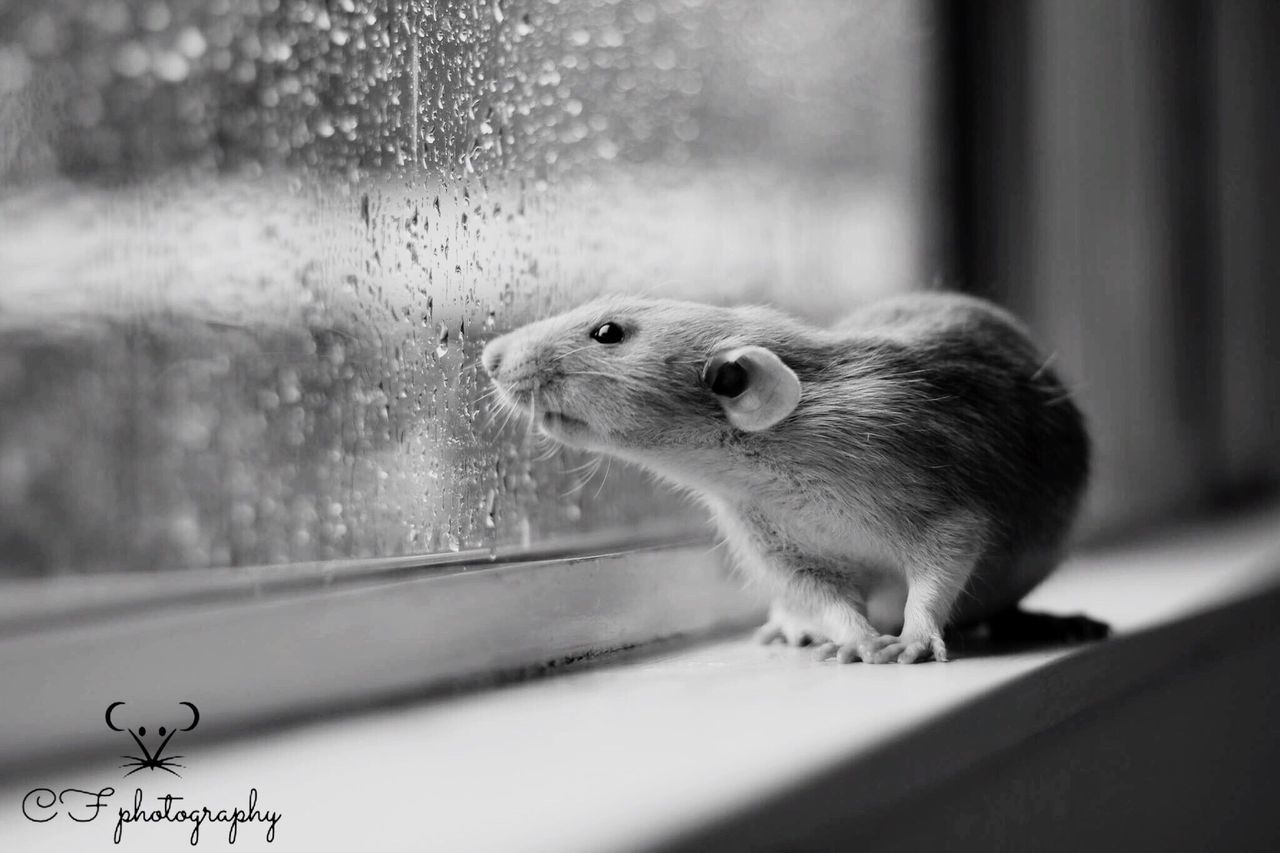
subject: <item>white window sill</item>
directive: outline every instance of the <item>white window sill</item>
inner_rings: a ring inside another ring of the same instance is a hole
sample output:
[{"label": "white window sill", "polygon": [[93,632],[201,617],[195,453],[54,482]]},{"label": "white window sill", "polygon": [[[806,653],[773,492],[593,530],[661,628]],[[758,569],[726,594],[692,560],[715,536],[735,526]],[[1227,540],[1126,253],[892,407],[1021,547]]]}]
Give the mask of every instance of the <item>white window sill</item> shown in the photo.
[{"label": "white window sill", "polygon": [[[1027,601],[1036,610],[1085,613],[1110,622],[1118,636],[1101,645],[959,659],[947,665],[874,666],[815,663],[804,650],[755,646],[742,637],[640,655],[557,677],[276,731],[192,750],[180,789],[194,801],[238,802],[250,786],[283,815],[272,850],[593,851],[642,849],[667,843],[751,809],[836,767],[876,760],[877,773],[841,798],[848,815],[908,800],[921,786],[959,771],[1209,653],[1229,654],[1231,639],[1213,618],[1193,616],[1268,600],[1280,581],[1280,523],[1273,512],[1229,524],[1188,528],[1164,538],[1077,558]],[[59,849],[106,833],[105,827],[28,824],[14,808],[29,787],[115,777],[108,768],[70,768],[39,779],[14,779],[0,793],[0,850]],[[129,850],[172,850],[184,833],[177,825],[133,828]],[[264,849],[260,835],[246,828],[237,848]]]}]

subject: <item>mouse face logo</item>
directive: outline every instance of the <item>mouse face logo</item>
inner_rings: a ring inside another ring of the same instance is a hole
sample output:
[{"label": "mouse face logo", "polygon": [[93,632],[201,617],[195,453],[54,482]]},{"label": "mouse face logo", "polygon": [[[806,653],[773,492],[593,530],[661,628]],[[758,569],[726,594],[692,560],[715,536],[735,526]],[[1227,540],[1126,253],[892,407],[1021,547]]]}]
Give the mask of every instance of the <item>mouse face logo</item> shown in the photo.
[{"label": "mouse face logo", "polygon": [[[148,737],[149,729],[144,725],[140,725],[135,728],[121,728],[113,718],[118,715],[118,709],[126,705],[124,701],[118,701],[110,704],[106,709],[105,716],[106,724],[111,730],[121,732],[128,731],[142,754],[141,756],[129,755],[121,756],[128,760],[121,768],[133,768],[124,775],[127,777],[142,770],[162,770],[176,776],[181,777],[173,768],[185,766],[175,762],[183,755],[164,756],[164,752],[177,732],[188,732],[196,728],[200,719],[199,711],[193,703],[184,701],[177,704],[190,710],[191,721],[185,728],[176,728],[162,724],[155,728],[152,736]],[[154,742],[154,749],[148,746],[148,741]]]}]

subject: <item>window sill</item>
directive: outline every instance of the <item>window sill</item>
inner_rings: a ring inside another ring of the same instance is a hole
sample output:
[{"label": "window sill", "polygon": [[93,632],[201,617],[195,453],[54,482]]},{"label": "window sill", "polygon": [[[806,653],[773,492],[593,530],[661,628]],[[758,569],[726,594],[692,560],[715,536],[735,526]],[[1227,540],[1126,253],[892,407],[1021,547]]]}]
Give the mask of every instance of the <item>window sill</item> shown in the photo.
[{"label": "window sill", "polygon": [[66,589],[31,589],[27,610],[0,607],[0,666],[6,696],[17,697],[0,717],[0,781],[39,767],[104,759],[120,751],[112,733],[101,725],[103,709],[113,700],[161,710],[187,700],[203,709],[199,739],[233,736],[253,728],[415,699],[461,684],[494,681],[544,667],[676,637],[701,635],[754,622],[763,608],[730,577],[719,550],[686,534],[662,546],[633,540],[616,546],[579,541],[574,557],[555,549],[499,561],[413,558],[281,569],[176,572],[164,577],[119,577],[117,586],[96,577],[71,579]]},{"label": "window sill", "polygon": [[[1093,715],[1108,718],[1115,703],[1275,640],[1280,609],[1280,525],[1274,511],[1229,524],[1193,528],[1150,542],[1078,557],[1031,597],[1030,608],[1085,613],[1110,622],[1118,636],[1100,645],[960,658],[947,666],[878,667],[816,663],[803,651],[758,647],[738,638],[634,656],[617,664],[437,702],[416,704],[201,748],[184,783],[190,791],[238,791],[252,784],[286,816],[273,849],[396,849],[536,851],[634,850],[672,844],[693,849],[795,843],[794,830],[818,826],[825,816],[863,825],[1006,753]],[[7,809],[0,821],[4,849],[33,849],[54,839],[48,827],[24,822]],[[37,779],[14,780],[0,800],[14,803]],[[144,833],[160,849],[169,849],[173,828]],[[69,782],[89,770],[62,773]],[[147,849],[140,831],[135,849]]]}]

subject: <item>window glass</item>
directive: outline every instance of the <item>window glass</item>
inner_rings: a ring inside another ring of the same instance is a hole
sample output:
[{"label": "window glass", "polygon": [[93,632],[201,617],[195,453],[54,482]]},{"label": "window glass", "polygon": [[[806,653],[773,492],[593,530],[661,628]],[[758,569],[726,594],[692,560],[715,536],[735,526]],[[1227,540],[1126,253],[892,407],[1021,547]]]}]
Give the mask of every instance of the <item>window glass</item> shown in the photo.
[{"label": "window glass", "polygon": [[929,280],[929,20],[925,3],[765,0],[485,0],[19,0],[0,9],[0,576],[253,564],[485,549],[694,525],[698,516],[645,476],[571,451],[549,452],[523,426],[492,415],[477,354],[488,336],[608,290],[724,301],[764,300],[822,319],[867,297]]}]

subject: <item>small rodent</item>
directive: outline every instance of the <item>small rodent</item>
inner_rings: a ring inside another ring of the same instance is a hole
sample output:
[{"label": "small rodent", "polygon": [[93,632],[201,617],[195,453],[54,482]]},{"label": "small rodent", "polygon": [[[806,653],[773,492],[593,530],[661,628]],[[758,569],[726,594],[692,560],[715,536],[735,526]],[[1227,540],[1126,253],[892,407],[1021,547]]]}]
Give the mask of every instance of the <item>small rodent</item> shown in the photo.
[{"label": "small rodent", "polygon": [[599,451],[637,464],[693,492],[709,507],[743,572],[765,586],[774,603],[760,639],[819,644],[819,656],[872,662],[946,660],[943,628],[972,624],[1010,609],[1057,565],[1087,482],[1091,445],[1081,413],[1022,325],[1005,311],[975,297],[936,293],[899,296],[870,304],[830,329],[815,328],[766,307],[723,307],[648,298],[604,298],[489,341],[481,358],[505,405],[525,410],[545,433],[565,445]]}]

